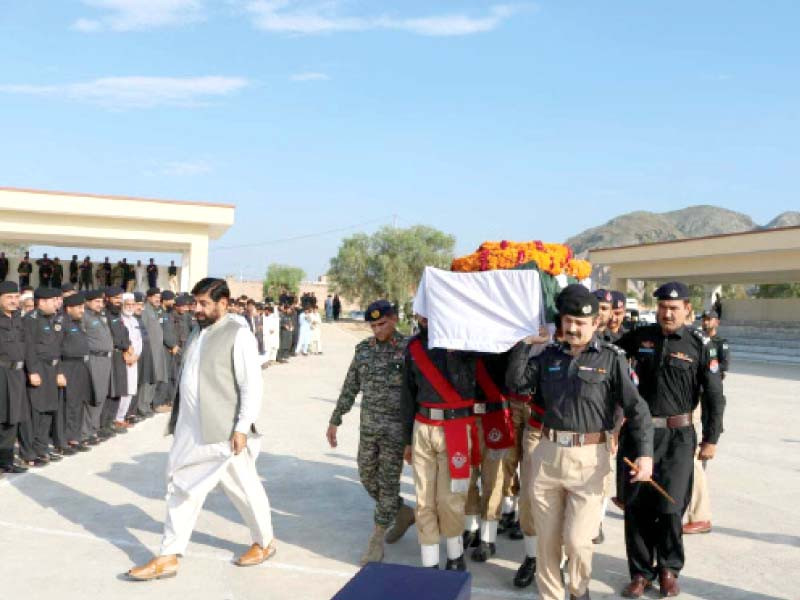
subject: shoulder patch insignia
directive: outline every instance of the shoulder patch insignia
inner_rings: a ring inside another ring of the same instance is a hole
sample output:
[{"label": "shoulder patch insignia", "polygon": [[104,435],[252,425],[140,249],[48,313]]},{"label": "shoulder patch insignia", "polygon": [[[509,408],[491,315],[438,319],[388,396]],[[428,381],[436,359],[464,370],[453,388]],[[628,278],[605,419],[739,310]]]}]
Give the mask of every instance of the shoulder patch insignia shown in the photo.
[{"label": "shoulder patch insignia", "polygon": [[618,354],[624,356],[626,355],[626,352],[620,347],[610,342],[603,342],[604,346],[608,348]]},{"label": "shoulder patch insignia", "polygon": [[710,338],[709,338],[701,331],[697,329],[691,328],[690,330],[694,336],[698,338],[704,344],[702,345],[706,345],[710,342]]}]

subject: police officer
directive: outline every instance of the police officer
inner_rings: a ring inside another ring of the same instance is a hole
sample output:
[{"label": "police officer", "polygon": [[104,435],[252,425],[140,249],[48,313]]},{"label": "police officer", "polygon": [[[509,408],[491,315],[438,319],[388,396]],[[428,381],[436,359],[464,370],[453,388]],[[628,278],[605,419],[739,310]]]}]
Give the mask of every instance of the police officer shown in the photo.
[{"label": "police officer", "polygon": [[[706,475],[706,461],[700,459],[697,455],[694,462],[694,470],[691,500],[687,510],[687,521],[683,527],[683,534],[707,533],[711,531],[711,519],[710,496]],[[720,376],[723,382],[729,367],[729,345],[727,339],[718,336],[719,316],[715,310],[706,310],[702,316],[702,330],[714,346],[712,353],[716,352],[716,357],[719,363]],[[705,426],[702,422],[702,406],[695,409],[693,416],[694,423],[696,428]]]},{"label": "police officer", "polygon": [[114,342],[104,310],[104,293],[96,288],[85,293],[86,301],[83,322],[89,343],[89,367],[92,383],[92,395],[84,414],[83,437],[89,445],[93,445],[112,436],[106,431],[101,431],[101,418],[106,401],[111,389],[111,380],[112,358],[114,350]]},{"label": "police officer", "polygon": [[[26,380],[24,368],[25,352],[25,336],[22,321],[18,311],[19,305],[19,289],[16,283],[9,281],[0,282],[0,473],[23,473],[27,468],[14,462],[14,444],[24,425],[30,430],[30,405],[26,390]],[[34,460],[32,449],[21,446],[20,450],[24,460]]]},{"label": "police officer", "polygon": [[603,339],[608,342],[615,343],[620,339],[625,332],[623,324],[625,319],[626,309],[626,295],[619,291],[611,290],[611,311],[607,323],[606,329],[603,333]]},{"label": "police officer", "polygon": [[28,393],[32,409],[33,445],[34,452],[40,461],[45,462],[61,460],[60,453],[49,451],[51,438],[56,449],[62,448],[67,445],[65,440],[59,439],[59,429],[56,424],[61,416],[59,412],[60,405],[59,392],[66,384],[66,379],[61,371],[60,362],[61,357],[62,325],[56,318],[57,299],[62,293],[59,288],[39,287],[34,291],[34,298],[37,304],[36,309],[24,317],[23,324],[25,331],[25,363],[28,379]]},{"label": "police officer", "polygon": [[89,341],[84,328],[83,321],[85,297],[82,293],[77,293],[64,298],[63,304],[64,314],[62,321],[63,331],[61,350],[61,368],[66,380],[66,387],[64,391],[64,402],[63,417],[64,437],[71,450],[85,452],[91,448],[82,440],[82,427],[84,420],[84,411],[92,396],[91,375],[89,369]]},{"label": "police officer", "polygon": [[[701,460],[713,459],[722,428],[722,418],[725,401],[722,392],[719,362],[710,339],[698,330],[685,327],[686,316],[691,310],[688,287],[680,282],[669,282],[656,289],[658,323],[638,328],[624,335],[618,342],[632,360],[639,383],[639,392],[649,405],[655,429],[654,444],[654,463],[659,482],[676,502],[671,502],[656,493],[651,487],[626,481],[624,493],[626,546],[631,582],[622,592],[625,597],[639,598],[657,577],[662,597],[674,596],[679,593],[677,577],[684,565],[684,555],[681,520],[690,498],[694,456],[698,444],[691,413],[699,403],[702,389],[705,427],[699,454]],[[623,426],[620,442],[619,460],[634,453],[629,422]]]},{"label": "police officer", "polygon": [[612,301],[613,299],[611,291],[601,288],[593,292],[598,301],[598,326],[597,330],[599,335],[603,341],[613,342],[607,334],[607,328],[612,312]]},{"label": "police officer", "polygon": [[171,406],[176,395],[178,371],[180,364],[179,354],[181,349],[179,342],[176,321],[176,314],[174,310],[176,301],[175,293],[170,290],[164,290],[161,295],[161,312],[159,317],[163,334],[163,340],[167,362],[167,381],[158,389],[158,405]]},{"label": "police officer", "polygon": [[652,425],[646,403],[639,395],[631,379],[623,351],[596,336],[598,299],[580,284],[566,286],[555,302],[561,318],[564,342],[549,345],[540,355],[529,358],[526,346],[522,343],[514,349],[507,377],[510,389],[532,390],[538,404],[543,407],[541,439],[532,455],[533,509],[538,537],[536,577],[540,596],[547,600],[563,600],[564,589],[559,568],[563,546],[568,562],[570,599],[589,599],[588,588],[591,574],[592,538],[598,529],[604,481],[610,469],[610,432],[613,428],[616,407],[621,405],[627,418],[632,448],[636,449],[637,481],[649,479],[652,471]]},{"label": "police officer", "polygon": [[426,318],[418,317],[419,333],[410,340],[406,350],[401,405],[406,446],[405,459],[413,468],[417,502],[416,519],[423,566],[438,568],[440,537],[446,538],[447,570],[466,570],[462,535],[465,517],[465,502],[473,467],[478,467],[480,462],[479,445],[473,410],[476,380],[475,354],[428,347],[428,323]]},{"label": "police officer", "polygon": [[[374,515],[375,526],[361,563],[383,560],[384,542],[391,543],[398,541],[415,520],[413,510],[404,504],[399,494],[405,444],[400,406],[402,377],[406,339],[396,329],[398,318],[394,306],[386,300],[378,300],[368,307],[365,317],[373,332],[372,336],[358,343],[335,408],[331,416],[326,436],[331,448],[338,446],[337,431],[342,422],[343,415],[350,411],[359,392],[362,396],[358,458],[359,475],[363,485],[376,504]],[[386,532],[394,521],[394,527]]]},{"label": "police officer", "polygon": [[111,333],[114,347],[111,363],[111,371],[110,390],[101,415],[101,431],[110,436],[127,433],[127,427],[115,423],[115,418],[118,410],[121,397],[128,394],[127,387],[128,382],[127,373],[127,365],[133,353],[128,331],[122,319],[122,301],[123,289],[117,285],[106,288],[106,303],[105,314],[108,326]]}]

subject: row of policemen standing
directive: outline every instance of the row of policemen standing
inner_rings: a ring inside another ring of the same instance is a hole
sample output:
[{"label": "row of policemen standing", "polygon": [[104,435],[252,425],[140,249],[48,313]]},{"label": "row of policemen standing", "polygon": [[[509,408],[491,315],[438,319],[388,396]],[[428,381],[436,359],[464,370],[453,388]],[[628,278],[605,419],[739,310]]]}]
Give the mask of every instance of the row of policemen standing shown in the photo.
[{"label": "row of policemen standing", "polygon": [[[359,344],[326,435],[335,447],[337,429],[360,391],[362,395],[359,470],[363,484],[377,504],[375,527],[362,562],[383,559],[383,542],[392,543],[416,522],[423,566],[440,568],[440,541],[445,538],[446,570],[466,570],[465,547],[474,547],[471,560],[482,563],[494,554],[498,527],[504,518],[509,466],[519,460],[519,499],[515,517],[525,540],[525,558],[513,581],[522,588],[535,578],[543,599],[562,600],[566,589],[561,557],[565,555],[570,599],[589,599],[593,542],[597,544],[607,500],[613,495],[615,462],[625,515],[625,537],[630,579],[622,594],[636,599],[657,582],[663,598],[679,594],[678,577],[685,563],[681,519],[691,499],[695,456],[704,461],[712,459],[721,433],[724,405],[717,348],[701,331],[685,324],[690,307],[688,287],[675,281],[657,289],[658,323],[623,332],[625,296],[603,290],[593,293],[578,285],[567,286],[557,298],[558,322],[554,341],[546,344],[544,331],[526,338],[505,355],[487,355],[427,347],[427,320],[419,319],[420,333],[406,341],[394,331],[397,316],[389,303],[380,300],[369,307],[366,318],[376,335]],[[399,496],[401,446],[405,460],[412,465],[417,501],[413,515]],[[703,422],[699,444],[691,415],[702,399]],[[653,479],[662,485],[674,501],[667,500],[651,486]],[[525,409],[515,418],[513,400]]]},{"label": "row of policemen standing", "polygon": [[[0,472],[22,472],[33,466],[42,466],[78,452],[85,452],[102,441],[123,433],[134,423],[154,413],[153,406],[168,406],[176,394],[177,358],[192,326],[191,297],[184,295],[177,298],[169,291],[164,293],[165,308],[161,308],[161,293],[152,288],[147,294],[126,294],[134,307],[130,315],[143,340],[140,354],[134,354],[128,329],[123,321],[122,303],[124,295],[121,288],[76,292],[69,283],[59,288],[40,287],[35,290],[36,309],[23,316],[19,312],[19,290],[16,282],[0,282]],[[133,364],[138,371],[137,389],[129,389],[128,370]],[[14,447],[18,442],[20,459],[15,460]],[[130,403],[121,407],[120,399],[127,399]],[[149,323],[145,315],[152,315]]]}]

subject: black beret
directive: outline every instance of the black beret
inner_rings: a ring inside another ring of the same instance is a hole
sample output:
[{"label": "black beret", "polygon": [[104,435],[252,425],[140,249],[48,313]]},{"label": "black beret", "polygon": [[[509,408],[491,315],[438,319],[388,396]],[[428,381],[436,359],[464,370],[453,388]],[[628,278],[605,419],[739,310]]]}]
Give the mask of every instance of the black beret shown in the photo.
[{"label": "black beret", "polygon": [[12,294],[19,293],[19,288],[17,283],[12,281],[4,281],[0,283],[0,295],[8,294]]},{"label": "black beret", "polygon": [[626,308],[626,295],[619,291],[611,291],[612,301],[612,308],[616,309],[617,308]]},{"label": "black beret", "polygon": [[35,289],[34,294],[34,299],[48,299],[60,297],[63,295],[59,288],[43,287],[39,287]]},{"label": "black beret", "polygon": [[85,297],[83,293],[78,292],[78,293],[72,295],[64,298],[63,305],[65,307],[69,307],[83,305],[85,302]]},{"label": "black beret", "polygon": [[186,294],[182,294],[177,296],[176,301],[176,306],[186,306],[190,305],[193,301],[193,296]]},{"label": "black beret", "polygon": [[145,294],[139,291],[135,291],[134,294],[134,301],[138,303],[144,302],[145,298]]},{"label": "black beret", "polygon": [[608,290],[601,288],[594,291],[593,293],[599,302],[610,303],[612,302],[612,293]]},{"label": "black beret", "polygon": [[63,293],[64,292],[74,291],[75,289],[74,285],[70,283],[65,283],[61,285],[61,289]]},{"label": "black beret", "polygon": [[108,297],[115,297],[123,294],[124,290],[118,286],[110,286],[105,289],[105,295]]},{"label": "black beret", "polygon": [[654,297],[659,300],[689,300],[689,287],[680,282],[674,281],[663,284],[654,293]]},{"label": "black beret", "polygon": [[166,290],[161,293],[161,296],[162,300],[171,300],[175,299],[175,293],[170,290]]},{"label": "black beret", "polygon": [[394,306],[388,301],[384,299],[380,299],[370,304],[367,309],[365,315],[365,320],[368,322],[374,322],[385,316],[394,316],[396,313]]},{"label": "black beret", "polygon": [[563,289],[556,298],[556,306],[560,314],[578,317],[588,317],[597,315],[599,306],[599,302],[595,295],[584,286],[580,284],[570,284]]},{"label": "black beret", "polygon": [[714,310],[707,310],[703,312],[702,317],[705,318],[711,318],[718,319],[719,317],[718,313]]},{"label": "black beret", "polygon": [[102,298],[104,293],[100,290],[95,289],[93,290],[88,290],[85,294],[85,298],[86,302]]},{"label": "black beret", "polygon": [[148,298],[150,297],[161,293],[160,289],[156,287],[147,290],[146,295]]}]

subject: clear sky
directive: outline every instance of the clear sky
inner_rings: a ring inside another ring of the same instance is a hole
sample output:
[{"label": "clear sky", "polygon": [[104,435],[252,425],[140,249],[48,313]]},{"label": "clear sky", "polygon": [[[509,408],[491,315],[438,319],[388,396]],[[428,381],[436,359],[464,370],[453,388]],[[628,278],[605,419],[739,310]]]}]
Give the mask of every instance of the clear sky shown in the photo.
[{"label": "clear sky", "polygon": [[0,0],[0,185],[231,203],[237,206],[236,225],[212,247],[211,273],[259,277],[270,261],[299,265],[312,277],[323,274],[343,235],[391,223],[427,223],[457,236],[459,253],[469,252],[484,239],[542,239],[555,242],[629,210],[671,210],[694,204],[716,204],[747,213],[763,224],[782,211],[800,209],[796,185],[800,171],[800,3],[795,0],[607,1],[549,0],[503,4],[476,0],[42,0],[31,2]]}]

